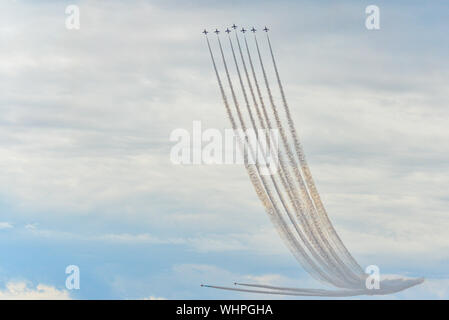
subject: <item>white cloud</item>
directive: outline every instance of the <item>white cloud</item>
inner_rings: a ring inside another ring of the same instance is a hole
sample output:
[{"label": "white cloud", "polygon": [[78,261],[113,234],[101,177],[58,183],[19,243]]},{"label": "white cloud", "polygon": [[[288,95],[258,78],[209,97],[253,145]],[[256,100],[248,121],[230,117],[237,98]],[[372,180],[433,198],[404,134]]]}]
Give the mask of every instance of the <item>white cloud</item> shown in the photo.
[{"label": "white cloud", "polygon": [[143,300],[166,300],[166,298],[160,297],[151,296],[143,298]]},{"label": "white cloud", "polygon": [[39,284],[35,287],[30,286],[27,282],[22,281],[14,282],[12,281],[7,283],[4,289],[0,289],[0,300],[66,300],[71,299],[69,292],[65,290],[60,290],[52,286],[47,285],[43,284]]},{"label": "white cloud", "polygon": [[25,229],[32,230],[38,229],[37,228],[37,224],[33,223],[29,224],[27,224],[25,225]]},{"label": "white cloud", "polygon": [[0,222],[0,229],[8,229],[13,228],[13,225],[11,223],[7,222]]},{"label": "white cloud", "polygon": [[209,252],[244,251],[250,251],[259,254],[266,254],[270,255],[275,254],[286,254],[288,251],[282,243],[274,229],[265,227],[248,233],[217,234],[205,233],[199,235],[183,237],[176,237],[164,236],[147,233],[119,233],[97,234],[93,235],[80,233],[66,232],[55,230],[31,228],[27,228],[32,236],[63,240],[73,240],[94,241],[119,244],[133,244],[166,245],[182,245],[196,251],[204,253]]},{"label": "white cloud", "polygon": [[445,300],[449,299],[449,279],[445,278],[433,278],[431,279],[425,279],[424,283],[418,286],[408,289],[401,293],[400,297],[404,299],[426,299]]},{"label": "white cloud", "polygon": [[[91,2],[81,4],[82,23],[80,32],[66,32],[62,11],[54,3],[35,6],[1,3],[6,18],[0,21],[0,36],[7,38],[8,45],[0,51],[0,79],[4,87],[0,102],[1,119],[0,134],[0,195],[9,199],[18,216],[25,215],[45,227],[45,219],[65,230],[66,221],[80,218],[83,228],[117,225],[127,231],[100,230],[102,235],[92,239],[119,242],[186,244],[202,252],[253,250],[286,253],[268,220],[241,166],[174,166],[169,161],[169,132],[177,127],[190,128],[193,120],[202,120],[205,127],[229,127],[218,93],[199,26],[190,21],[202,21],[202,25],[225,25],[242,7],[190,8],[177,12],[169,7],[139,3],[132,5],[110,0],[107,5]],[[449,76],[446,53],[433,43],[431,36],[414,29],[401,8],[389,8],[399,25],[375,38],[364,30],[358,6],[345,6],[339,13],[309,4],[302,10],[288,10],[274,4],[262,10],[252,7],[245,20],[255,22],[272,21],[272,37],[290,103],[315,178],[331,218],[348,247],[358,255],[404,261],[423,255],[430,259],[414,262],[420,264],[446,259],[448,254],[447,219],[449,176],[441,173],[449,170],[447,87]],[[425,53],[419,48],[397,50],[401,46],[418,42],[426,38]],[[163,230],[158,235],[136,230]],[[2,222],[0,229],[11,228],[11,224]],[[84,237],[59,231],[62,236]],[[334,26],[348,27],[344,32]],[[41,229],[40,234],[55,232]]]}]

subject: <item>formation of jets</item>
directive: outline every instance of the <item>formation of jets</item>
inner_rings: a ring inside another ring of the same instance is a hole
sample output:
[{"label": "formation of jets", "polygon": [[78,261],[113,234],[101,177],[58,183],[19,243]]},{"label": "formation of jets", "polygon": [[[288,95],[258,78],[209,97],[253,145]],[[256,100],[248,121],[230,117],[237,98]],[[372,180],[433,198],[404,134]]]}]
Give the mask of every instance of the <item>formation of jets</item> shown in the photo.
[{"label": "formation of jets", "polygon": [[[225,31],[228,35],[231,32],[233,32],[228,28],[227,27]],[[247,31],[243,26],[240,31],[243,33],[247,32]],[[249,30],[252,31],[254,33],[258,30],[254,28],[256,27],[253,27]],[[205,35],[206,35],[209,33],[205,28],[202,33]],[[220,32],[220,30],[216,29],[215,29],[214,33],[218,35]],[[234,24],[230,27],[235,30],[237,29],[237,26]],[[269,30],[265,25],[264,29],[262,29],[263,31],[268,32]]]}]

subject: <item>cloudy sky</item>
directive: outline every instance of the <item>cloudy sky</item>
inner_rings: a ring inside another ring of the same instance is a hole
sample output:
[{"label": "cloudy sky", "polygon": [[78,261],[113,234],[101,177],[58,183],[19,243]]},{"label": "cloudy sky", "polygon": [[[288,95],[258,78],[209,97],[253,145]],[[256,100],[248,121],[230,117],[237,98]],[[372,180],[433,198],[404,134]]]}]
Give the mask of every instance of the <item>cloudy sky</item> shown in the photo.
[{"label": "cloudy sky", "polygon": [[[381,273],[427,278],[424,284],[387,298],[449,298],[449,221],[448,217],[449,193],[449,68],[448,55],[449,9],[446,1],[338,1],[215,1],[61,1],[1,0],[0,11],[0,299],[15,297],[128,299],[267,298],[263,296],[224,292],[200,287],[201,283],[228,285],[238,280],[304,287],[319,287],[300,267],[274,231],[253,189],[242,165],[173,165],[170,160],[170,133],[179,127],[191,131],[193,121],[201,121],[203,128],[229,129],[230,125],[221,102],[203,35],[203,28],[222,28],[234,23],[248,27],[268,25],[288,98],[314,177],[331,218],[344,243],[362,265],[379,265]],[[370,31],[365,28],[365,8],[372,3],[380,7],[380,30]],[[81,290],[66,290],[65,267],[77,264],[81,273]],[[72,3],[80,7],[80,30],[67,30],[65,8]]]}]

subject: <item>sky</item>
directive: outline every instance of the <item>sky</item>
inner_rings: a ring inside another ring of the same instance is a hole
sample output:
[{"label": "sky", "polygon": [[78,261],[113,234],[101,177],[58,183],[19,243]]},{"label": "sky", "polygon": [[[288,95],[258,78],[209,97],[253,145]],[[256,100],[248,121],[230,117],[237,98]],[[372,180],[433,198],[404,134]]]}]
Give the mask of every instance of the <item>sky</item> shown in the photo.
[{"label": "sky", "polygon": [[[243,165],[174,165],[170,160],[170,132],[181,127],[191,132],[193,121],[201,121],[203,128],[231,128],[219,95],[202,30],[227,27],[234,23],[240,26],[268,27],[292,113],[319,190],[333,224],[347,247],[362,266],[378,265],[381,273],[427,278],[424,284],[383,299],[449,299],[449,222],[447,209],[449,204],[449,126],[448,6],[445,1],[319,1],[87,1],[61,1],[1,0],[0,11],[0,298],[117,299],[293,299],[285,297],[229,292],[199,287],[202,283],[231,286],[234,281],[268,283],[280,286],[321,287],[304,271],[278,237],[252,187]],[[380,30],[365,29],[365,8],[373,3],[380,8]],[[72,3],[80,7],[80,30],[67,30],[65,8]],[[65,268],[76,264],[80,270],[80,289],[67,290]]]}]

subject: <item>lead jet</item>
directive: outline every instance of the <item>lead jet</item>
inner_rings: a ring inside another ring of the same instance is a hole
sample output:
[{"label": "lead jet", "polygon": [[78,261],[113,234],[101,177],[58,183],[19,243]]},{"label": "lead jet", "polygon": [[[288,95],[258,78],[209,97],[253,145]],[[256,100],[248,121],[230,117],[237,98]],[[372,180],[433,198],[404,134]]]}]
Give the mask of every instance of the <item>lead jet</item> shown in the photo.
[{"label": "lead jet", "polygon": [[234,23],[231,27],[235,30],[237,29],[237,27]]}]

